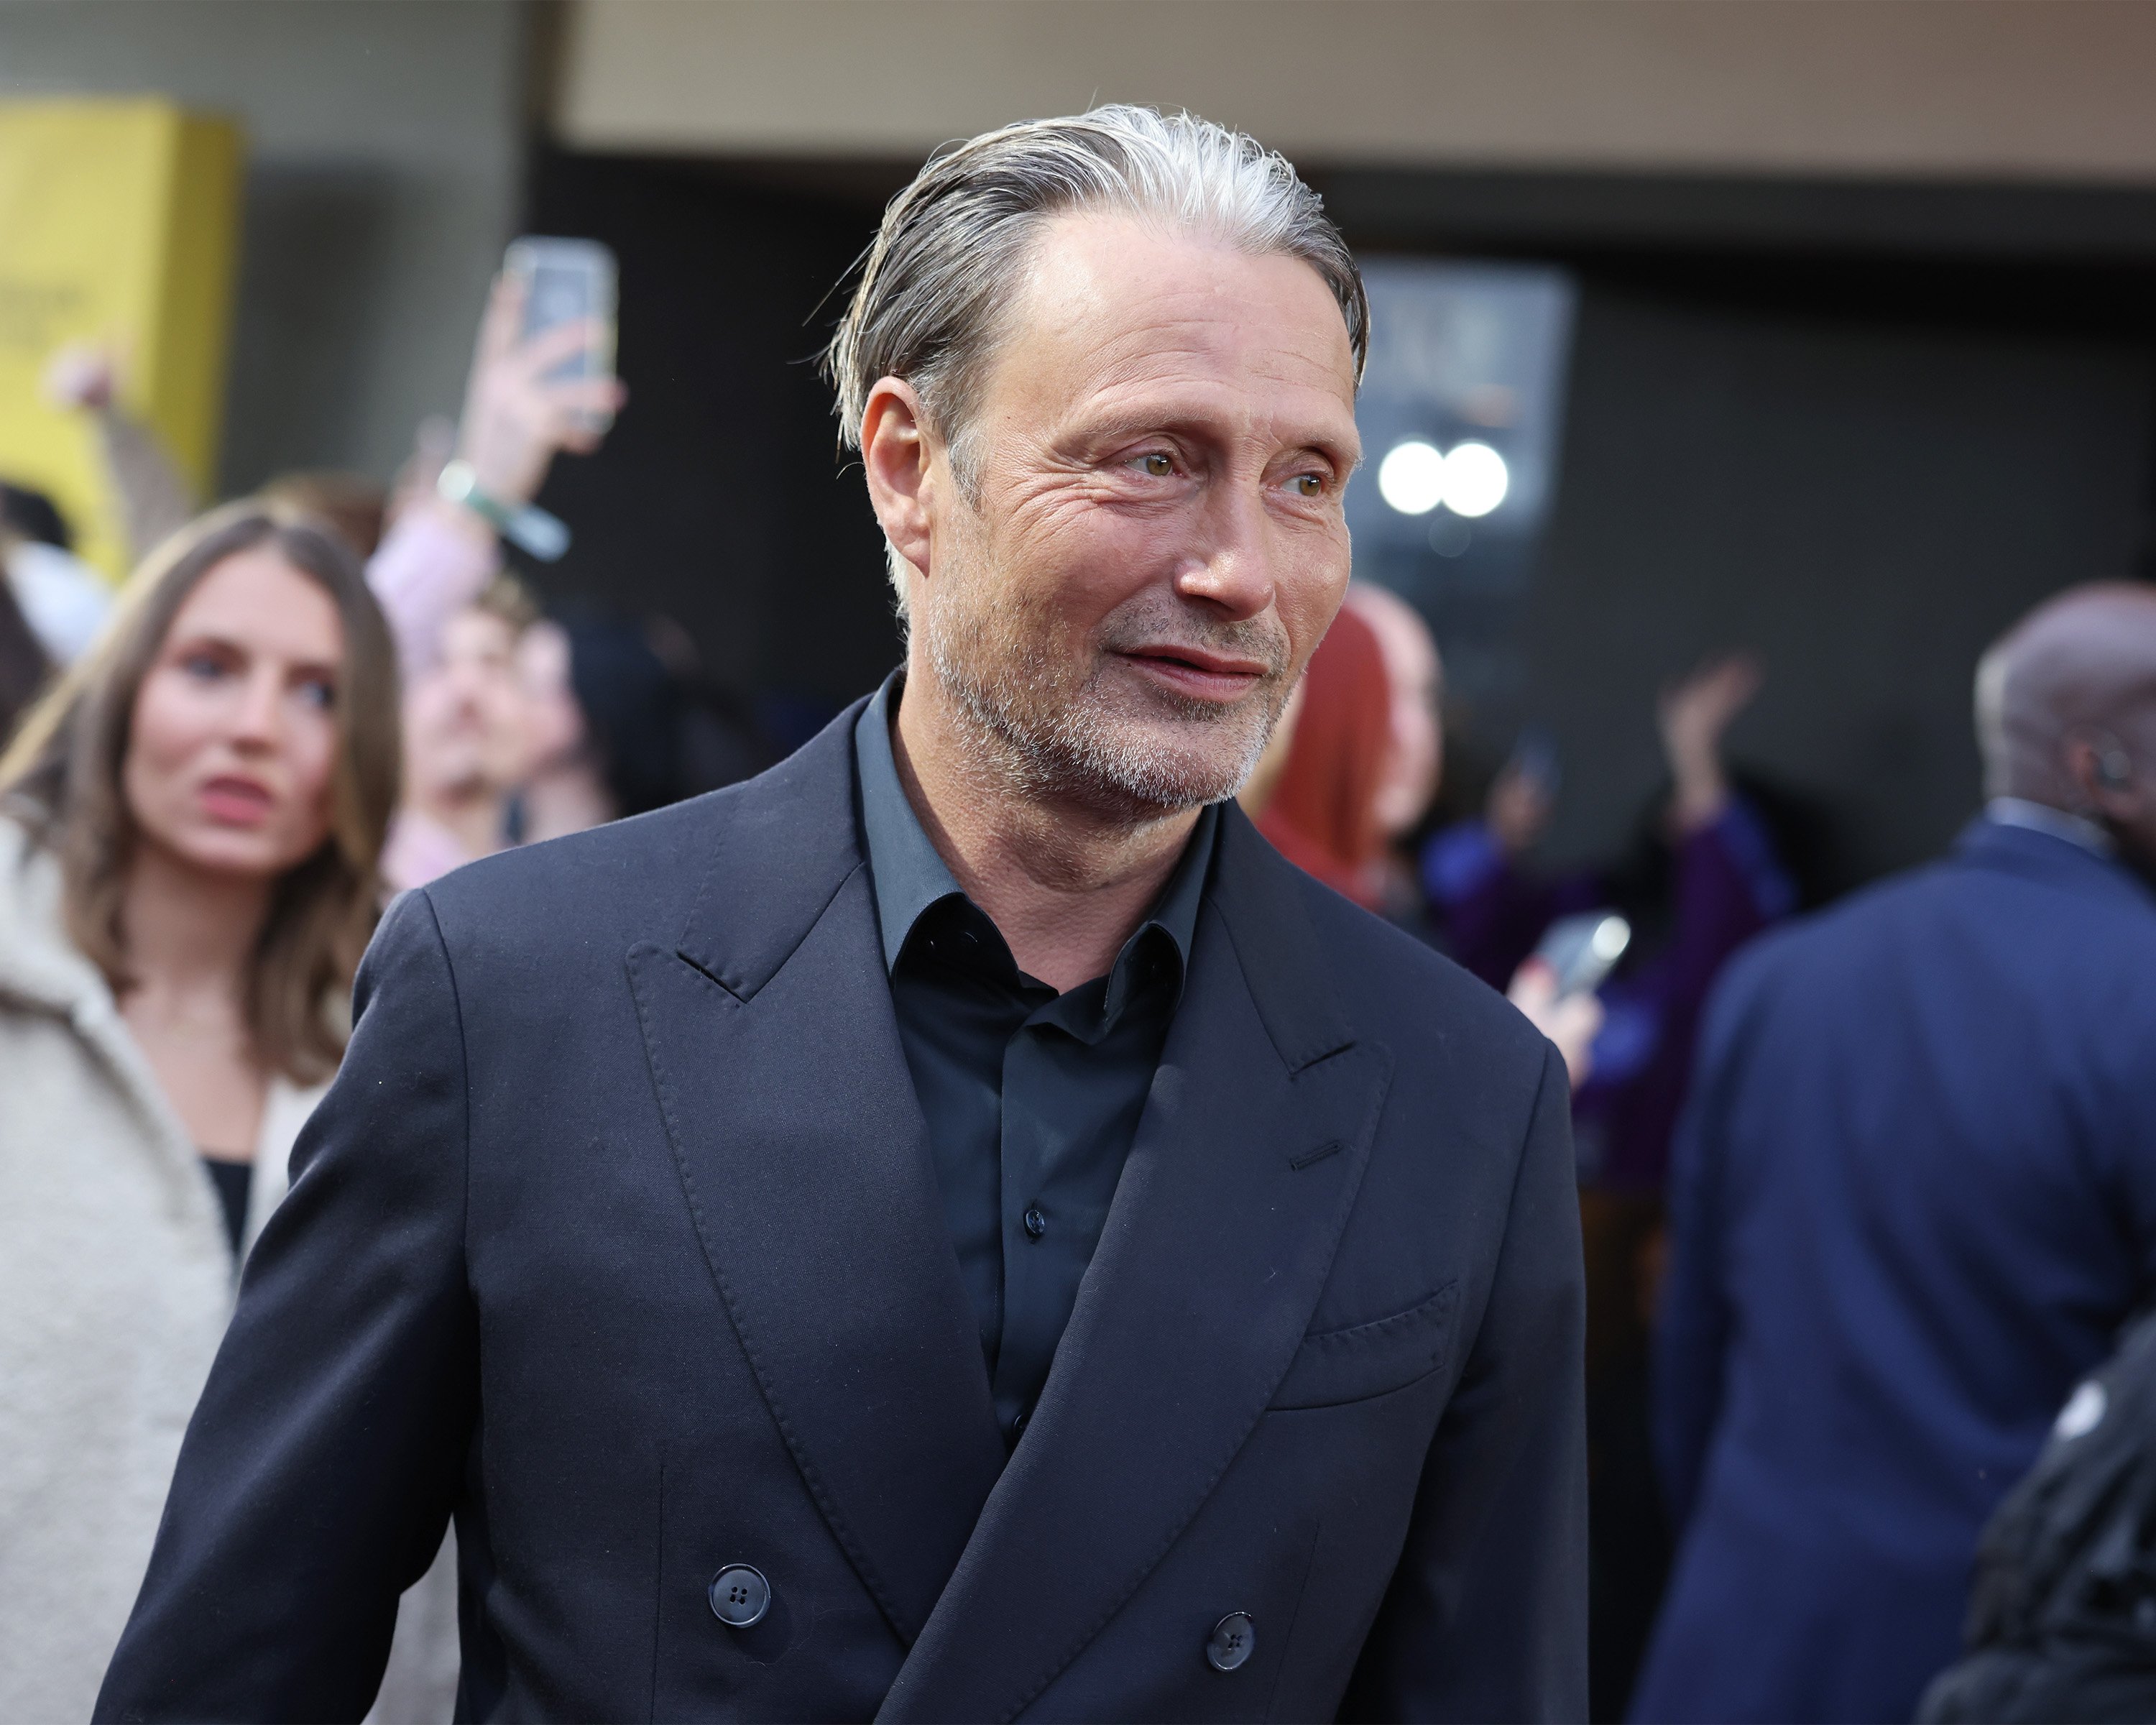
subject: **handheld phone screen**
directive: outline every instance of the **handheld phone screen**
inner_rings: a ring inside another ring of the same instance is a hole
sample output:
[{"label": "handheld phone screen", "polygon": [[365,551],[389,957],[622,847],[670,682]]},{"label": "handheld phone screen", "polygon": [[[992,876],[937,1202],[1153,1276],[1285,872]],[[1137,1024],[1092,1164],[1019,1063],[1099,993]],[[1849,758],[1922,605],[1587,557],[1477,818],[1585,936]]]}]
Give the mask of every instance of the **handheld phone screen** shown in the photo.
[{"label": "handheld phone screen", "polygon": [[1630,943],[1631,928],[1624,917],[1611,911],[1593,911],[1560,918],[1551,925],[1538,946],[1535,956],[1554,973],[1559,996],[1592,992],[1600,987]]},{"label": "handheld phone screen", "polygon": [[[616,316],[617,274],[614,255],[606,245],[593,240],[525,237],[511,243],[505,257],[505,273],[521,284],[525,293],[521,335],[526,339],[565,323],[590,321],[602,326],[602,334],[547,374],[553,378],[608,377],[613,370]],[[592,429],[604,429],[610,416],[595,415]]]}]

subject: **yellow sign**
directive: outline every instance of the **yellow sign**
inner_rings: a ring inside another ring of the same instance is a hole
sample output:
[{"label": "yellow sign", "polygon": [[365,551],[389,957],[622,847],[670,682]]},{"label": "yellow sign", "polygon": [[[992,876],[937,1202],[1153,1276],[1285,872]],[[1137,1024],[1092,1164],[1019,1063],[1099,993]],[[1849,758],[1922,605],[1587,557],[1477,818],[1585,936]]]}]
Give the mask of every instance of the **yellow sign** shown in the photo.
[{"label": "yellow sign", "polygon": [[0,103],[0,477],[49,492],[75,527],[80,552],[116,577],[124,572],[125,539],[85,417],[47,402],[42,377],[54,353],[69,344],[89,341],[110,348],[118,360],[125,409],[154,429],[201,498],[213,493],[239,212],[241,142],[235,126],[154,100],[47,100]]}]

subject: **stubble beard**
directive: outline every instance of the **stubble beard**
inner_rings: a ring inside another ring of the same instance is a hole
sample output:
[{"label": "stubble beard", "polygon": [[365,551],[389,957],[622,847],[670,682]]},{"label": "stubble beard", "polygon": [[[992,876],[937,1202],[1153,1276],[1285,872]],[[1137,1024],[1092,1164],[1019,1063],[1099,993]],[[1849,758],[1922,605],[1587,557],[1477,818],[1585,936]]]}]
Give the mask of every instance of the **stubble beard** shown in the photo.
[{"label": "stubble beard", "polygon": [[[1232,797],[1253,773],[1284,707],[1289,690],[1286,645],[1275,626],[1206,620],[1163,594],[1125,608],[1110,617],[1080,680],[1055,654],[1024,608],[994,603],[991,583],[946,565],[960,580],[919,619],[931,669],[974,734],[975,763],[1030,800],[1075,801],[1122,821],[1146,821]],[[1247,697],[1229,706],[1181,696],[1116,670],[1115,652],[1168,642],[1261,661],[1271,668]],[[1111,682],[1132,692],[1120,703]]]}]

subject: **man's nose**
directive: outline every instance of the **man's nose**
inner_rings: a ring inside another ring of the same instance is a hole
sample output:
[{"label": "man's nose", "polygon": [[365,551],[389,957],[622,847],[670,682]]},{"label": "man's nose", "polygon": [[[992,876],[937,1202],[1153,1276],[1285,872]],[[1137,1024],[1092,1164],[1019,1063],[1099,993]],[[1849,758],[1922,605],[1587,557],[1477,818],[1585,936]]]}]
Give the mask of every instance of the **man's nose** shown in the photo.
[{"label": "man's nose", "polygon": [[1236,485],[1214,487],[1208,497],[1201,523],[1201,538],[1178,572],[1176,585],[1181,597],[1211,603],[1229,620],[1241,620],[1262,614],[1273,602],[1276,581],[1270,525],[1262,499],[1253,486]]}]

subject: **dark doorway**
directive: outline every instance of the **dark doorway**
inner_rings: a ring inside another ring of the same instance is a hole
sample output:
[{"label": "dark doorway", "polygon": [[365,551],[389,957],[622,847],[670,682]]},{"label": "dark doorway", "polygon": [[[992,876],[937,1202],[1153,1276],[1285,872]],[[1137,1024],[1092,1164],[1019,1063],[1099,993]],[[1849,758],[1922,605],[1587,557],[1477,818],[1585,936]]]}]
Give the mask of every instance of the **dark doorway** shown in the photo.
[{"label": "dark doorway", "polygon": [[777,743],[793,743],[896,663],[899,649],[877,534],[857,472],[841,462],[829,395],[814,361],[844,300],[836,286],[872,233],[883,202],[911,172],[904,167],[850,168],[826,173],[547,152],[534,164],[529,231],[598,238],[614,248],[620,264],[619,363],[631,403],[598,455],[558,464],[542,501],[574,526],[576,542],[559,566],[534,573],[547,590],[589,596],[628,613],[668,615],[689,632],[712,680],[750,701]]}]

